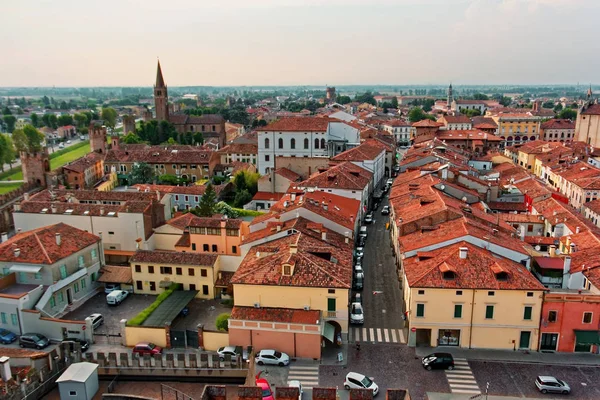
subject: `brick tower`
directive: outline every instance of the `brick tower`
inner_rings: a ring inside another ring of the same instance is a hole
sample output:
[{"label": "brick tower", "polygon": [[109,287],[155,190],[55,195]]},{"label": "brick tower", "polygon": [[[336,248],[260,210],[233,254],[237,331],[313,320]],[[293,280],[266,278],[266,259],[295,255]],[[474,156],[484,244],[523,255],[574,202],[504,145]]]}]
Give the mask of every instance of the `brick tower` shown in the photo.
[{"label": "brick tower", "polygon": [[46,173],[50,172],[50,162],[47,148],[45,147],[39,152],[32,153],[24,152],[20,153],[21,166],[24,180],[29,183],[34,183],[42,186],[46,186]]},{"label": "brick tower", "polygon": [[122,117],[123,121],[123,135],[127,135],[129,133],[135,133],[135,117],[131,115],[125,115]]},{"label": "brick tower", "polygon": [[107,134],[107,127],[103,126],[91,124],[89,128],[89,135],[91,151],[100,153],[101,154],[106,154]]},{"label": "brick tower", "polygon": [[157,71],[156,82],[154,88],[154,92],[155,108],[156,118],[158,121],[169,120],[168,99],[167,87],[164,81],[160,64],[159,61],[157,67]]}]

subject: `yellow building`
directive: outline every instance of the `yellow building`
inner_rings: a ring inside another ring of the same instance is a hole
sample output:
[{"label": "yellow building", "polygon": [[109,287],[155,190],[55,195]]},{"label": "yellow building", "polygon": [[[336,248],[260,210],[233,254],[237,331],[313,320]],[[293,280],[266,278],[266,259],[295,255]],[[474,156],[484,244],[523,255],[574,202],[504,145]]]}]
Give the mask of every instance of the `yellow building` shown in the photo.
[{"label": "yellow building", "polygon": [[211,254],[185,253],[162,251],[143,251],[139,250],[130,258],[134,293],[139,294],[148,294],[157,295],[161,293],[173,283],[179,283],[183,285],[183,290],[198,290],[197,298],[212,299],[216,297],[215,283],[219,276],[219,260],[217,255]]},{"label": "yellow building", "polygon": [[460,242],[454,245],[428,252],[404,260],[403,280],[404,298],[408,313],[409,329],[408,345],[443,346],[456,346],[464,348],[503,349],[525,349],[538,350],[540,315],[544,288],[524,266],[507,259],[497,257],[488,251],[465,242]]},{"label": "yellow building", "polygon": [[273,348],[297,357],[320,358],[322,344],[334,346],[338,338],[346,337],[348,330],[348,309],[352,275],[352,246],[343,236],[328,230],[317,224],[301,219],[293,228],[275,229],[267,228],[264,235],[254,233],[251,240],[261,243],[251,248],[231,280],[233,287],[235,305],[229,321],[230,345],[251,345],[258,349]]},{"label": "yellow building", "polygon": [[501,112],[489,115],[498,126],[498,134],[501,138],[506,140],[506,146],[510,146],[516,144],[526,143],[535,140],[539,138],[541,118],[531,114],[531,112]]}]

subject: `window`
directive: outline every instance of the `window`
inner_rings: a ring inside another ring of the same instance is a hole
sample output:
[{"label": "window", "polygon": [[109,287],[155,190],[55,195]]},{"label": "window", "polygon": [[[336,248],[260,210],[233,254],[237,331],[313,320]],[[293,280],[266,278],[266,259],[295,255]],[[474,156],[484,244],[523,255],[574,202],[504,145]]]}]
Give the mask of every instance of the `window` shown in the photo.
[{"label": "window", "polygon": [[35,280],[41,280],[42,278],[42,276],[40,272],[36,272],[34,278],[35,276]]},{"label": "window", "polygon": [[336,302],[336,298],[328,298],[327,301],[327,308],[328,312],[335,312],[337,309]]},{"label": "window", "polygon": [[1,322],[4,324],[8,323],[7,322],[6,313],[2,312],[1,314],[0,312]]},{"label": "window", "polygon": [[196,289],[196,285],[194,284],[190,284],[189,286],[189,290],[191,291],[195,291]]},{"label": "window", "polygon": [[237,246],[232,246],[232,252],[233,254],[237,254]]},{"label": "window", "polygon": [[192,250],[195,251],[196,251],[196,244],[194,243],[192,243]]},{"label": "window", "polygon": [[114,231],[109,231],[109,233],[108,231],[109,235],[114,235]]},{"label": "window", "polygon": [[182,269],[181,267],[177,267],[176,270],[176,275],[182,275]]},{"label": "window", "polygon": [[524,309],[524,315],[523,319],[526,320],[531,320],[532,318],[532,307],[530,306],[525,306]]},{"label": "window", "polygon": [[589,324],[592,323],[593,315],[593,313],[591,312],[584,312],[583,317],[583,323]]},{"label": "window", "polygon": [[493,319],[494,311],[494,306],[492,305],[487,305],[486,308],[485,318],[488,319]]},{"label": "window", "polygon": [[59,269],[60,271],[60,275],[61,279],[65,279],[67,276],[67,270],[66,265],[61,265]]},{"label": "window", "polygon": [[17,326],[18,324],[18,319],[17,314],[11,314],[11,321],[12,325]]},{"label": "window", "polygon": [[86,281],[84,277],[83,280],[82,278],[80,282],[81,284],[81,288],[84,289],[86,288]]},{"label": "window", "polygon": [[239,229],[227,229],[226,232],[227,236],[230,236],[235,237],[239,236]]},{"label": "window", "polygon": [[[72,396],[77,396],[77,391],[69,391],[69,395]],[[160,95],[160,91],[156,93],[158,94],[159,95]]]},{"label": "window", "polygon": [[295,147],[296,143],[295,138],[292,138],[290,142],[290,145],[291,149],[295,149]]},{"label": "window", "polygon": [[454,307],[454,318],[462,318],[462,305],[460,304],[455,304]]},{"label": "window", "polygon": [[319,148],[319,140],[320,139],[316,138],[314,140],[314,148],[317,149]]},{"label": "window", "polygon": [[73,286],[75,294],[76,293],[80,292],[79,291],[79,283],[77,282],[75,282]]},{"label": "window", "polygon": [[160,268],[160,273],[166,275],[171,275],[172,273],[172,267],[162,266]]},{"label": "window", "polygon": [[58,301],[61,303],[65,302],[64,301],[64,293],[61,291],[60,291],[56,294],[58,294]]},{"label": "window", "polygon": [[96,259],[97,257],[97,253],[96,249],[92,249],[91,252],[91,257],[92,259]]},{"label": "window", "polygon": [[463,294],[462,290],[457,290],[456,293],[456,295],[462,295]]},{"label": "window", "polygon": [[265,155],[265,162],[269,162],[270,160],[270,155]]},{"label": "window", "polygon": [[557,316],[558,312],[553,310],[551,311],[549,311],[548,318],[548,322],[556,322],[557,320]]},{"label": "window", "polygon": [[96,281],[97,277],[97,272],[95,272],[91,274],[91,281],[94,282]]},{"label": "window", "polygon": [[154,266],[148,266],[148,273],[150,274],[154,274]]},{"label": "window", "polygon": [[533,297],[534,293],[532,292],[527,292],[527,297]]},{"label": "window", "polygon": [[278,141],[278,147],[279,149],[283,149],[283,138],[279,138]]},{"label": "window", "polygon": [[136,289],[139,290],[143,290],[143,282],[141,281],[136,281]]},{"label": "window", "polygon": [[214,244],[212,246],[212,252],[218,252],[218,246]]},{"label": "window", "polygon": [[221,228],[207,228],[207,234],[210,235],[220,236],[221,234]]},{"label": "window", "polygon": [[188,271],[188,275],[191,276],[195,276],[195,269],[193,268],[189,268]]},{"label": "window", "polygon": [[308,149],[309,147],[309,140],[310,139],[306,138],[304,140],[304,149]]},{"label": "window", "polygon": [[201,269],[201,277],[207,277],[207,269]]},{"label": "window", "polygon": [[208,252],[209,250],[209,246],[208,244],[204,244],[203,247],[203,251]]},{"label": "window", "polygon": [[418,303],[417,306],[416,316],[419,317],[424,317],[425,304],[421,303]]},{"label": "window", "polygon": [[202,287],[203,295],[208,295],[209,293],[209,289],[208,285],[203,285]]},{"label": "window", "polygon": [[488,296],[494,296],[495,294],[495,292],[493,291],[488,291]]},{"label": "window", "polygon": [[321,148],[324,149],[326,148],[326,142],[324,138],[322,139],[321,140]]},{"label": "window", "polygon": [[150,291],[156,291],[156,286],[154,281],[150,281],[149,284],[150,288]]},{"label": "window", "polygon": [[418,290],[418,295],[424,295],[425,294],[425,290]]},{"label": "window", "polygon": [[52,296],[51,295],[49,303],[51,308],[55,308],[56,304],[55,298],[56,297]]},{"label": "window", "polygon": [[135,265],[135,272],[137,273],[141,273],[141,265]]}]

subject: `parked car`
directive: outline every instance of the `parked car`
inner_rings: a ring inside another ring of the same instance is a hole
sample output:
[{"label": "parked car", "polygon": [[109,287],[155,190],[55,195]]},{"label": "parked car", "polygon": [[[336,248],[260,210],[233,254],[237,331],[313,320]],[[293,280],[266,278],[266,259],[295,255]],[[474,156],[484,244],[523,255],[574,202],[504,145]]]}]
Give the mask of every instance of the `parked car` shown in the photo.
[{"label": "parked car", "polygon": [[567,383],[552,376],[538,376],[535,383],[539,391],[545,394],[548,393],[554,393],[569,394],[571,390],[569,385]]},{"label": "parked car", "polygon": [[80,134],[79,139],[83,141],[84,139],[85,141],[85,138],[82,134],[81,136]]},{"label": "parked car", "polygon": [[387,185],[391,186],[393,184],[393,180],[392,178],[388,178],[386,182],[386,186]]},{"label": "parked car", "polygon": [[399,172],[400,171],[400,167],[399,165],[395,165],[393,168],[394,173],[395,172]]},{"label": "parked car", "polygon": [[364,272],[364,271],[361,264],[355,264],[354,267],[354,273],[357,274],[363,274]]},{"label": "parked car", "polygon": [[72,143],[71,140],[66,140],[68,141],[65,143],[70,144]]},{"label": "parked car", "polygon": [[128,292],[123,290],[114,290],[106,296],[107,304],[110,305],[118,305],[123,301],[125,300],[128,295]]},{"label": "parked car", "polygon": [[135,345],[132,351],[133,354],[136,354],[142,356],[146,354],[152,355],[157,354],[161,354],[163,349],[162,348],[162,347],[156,345],[150,342],[142,342]]},{"label": "parked car", "polygon": [[371,212],[369,213],[365,216],[365,220],[364,221],[365,223],[369,223],[369,224],[373,222],[373,213]]},{"label": "parked car", "polygon": [[31,348],[42,349],[48,346],[50,343],[49,339],[45,336],[41,334],[33,333],[27,333],[19,336],[19,346],[22,348],[29,347]]},{"label": "parked car", "polygon": [[361,235],[358,239],[358,241],[357,245],[361,247],[364,247],[366,243],[366,237],[362,236]]},{"label": "parked car", "polygon": [[443,369],[454,370],[454,363],[453,356],[448,353],[432,353],[422,359],[422,364],[424,368],[428,370],[437,369]]},{"label": "parked car", "polygon": [[102,314],[98,313],[94,313],[87,317],[92,319],[92,325],[94,329],[96,329],[100,327],[104,322],[104,318],[103,318]]},{"label": "parked car", "polygon": [[354,293],[352,297],[352,303],[360,303],[362,306],[362,295],[359,293]]},{"label": "parked car", "polygon": [[106,283],[105,286],[105,293],[108,294],[112,292],[112,291],[119,290],[121,289],[121,285],[118,283]]},{"label": "parked car", "polygon": [[5,329],[0,328],[0,343],[4,344],[8,344],[12,343],[17,340],[17,335],[12,332]]},{"label": "parked car", "polygon": [[299,390],[299,400],[302,400],[303,391],[301,382],[298,380],[292,380],[288,382],[288,386],[291,387],[297,387]]},{"label": "parked car", "polygon": [[80,344],[81,350],[83,352],[85,352],[89,347],[89,342],[86,340],[81,339],[77,338],[65,338],[64,340],[63,338],[63,343],[66,342],[75,342]]},{"label": "parked car", "polygon": [[367,227],[364,225],[360,227],[359,233],[359,237],[365,237],[366,240],[367,234]]},{"label": "parked car", "polygon": [[348,390],[354,388],[364,389],[364,388],[373,390],[373,396],[377,395],[379,391],[377,384],[373,380],[373,378],[369,378],[362,374],[354,372],[349,372],[346,376],[344,383],[344,387]]},{"label": "parked car", "polygon": [[358,291],[363,290],[364,286],[364,274],[360,273],[356,274],[354,274],[353,285],[353,289]]},{"label": "parked car", "polygon": [[389,210],[389,206],[384,206],[381,211],[381,214],[384,215],[389,215],[390,211]]},{"label": "parked car", "polygon": [[359,303],[353,303],[351,306],[350,318],[350,322],[353,324],[363,324],[364,322],[364,315],[362,305]]},{"label": "parked car", "polygon": [[242,355],[242,359],[245,361],[249,360],[248,359],[248,353],[246,349],[241,346],[226,346],[218,349],[217,352],[221,360],[224,360],[226,355],[230,355],[233,358],[237,357],[237,355]]},{"label": "parked car", "polygon": [[357,258],[361,258],[364,257],[364,247],[360,246],[355,249],[355,254]]},{"label": "parked car", "polygon": [[267,364],[274,365],[285,366],[289,364],[290,360],[289,356],[285,353],[280,352],[275,350],[268,349],[259,351],[256,355],[255,360],[258,365],[262,365]]},{"label": "parked car", "polygon": [[270,386],[267,380],[263,378],[256,378],[255,382],[257,386],[261,388],[262,392],[262,399],[265,400],[274,400],[274,397]]}]

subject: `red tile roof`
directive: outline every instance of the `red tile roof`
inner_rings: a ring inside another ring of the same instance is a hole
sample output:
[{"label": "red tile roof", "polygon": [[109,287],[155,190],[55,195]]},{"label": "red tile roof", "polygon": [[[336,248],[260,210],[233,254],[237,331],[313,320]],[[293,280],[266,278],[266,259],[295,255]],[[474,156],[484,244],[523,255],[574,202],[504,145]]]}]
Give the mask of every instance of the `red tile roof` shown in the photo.
[{"label": "red tile roof", "polygon": [[218,256],[214,254],[208,254],[184,252],[155,251],[139,250],[134,253],[130,260],[130,263],[142,262],[145,263],[154,263],[168,265],[183,265],[206,266],[213,266],[217,260]]},{"label": "red tile roof", "polygon": [[462,115],[445,115],[440,118],[441,119],[445,120],[447,123],[452,124],[471,124],[472,122],[470,118],[465,115],[460,114]]},{"label": "red tile roof", "polygon": [[557,257],[534,257],[534,261],[538,264],[540,268],[545,269],[556,270],[563,271],[564,263],[563,258]]},{"label": "red tile roof", "polygon": [[112,266],[106,265],[100,269],[101,274],[99,278],[98,277],[98,282],[111,283],[115,283],[132,284],[132,272],[130,266]]},{"label": "red tile roof", "polygon": [[[404,260],[404,269],[410,288],[479,289],[516,290],[537,290],[542,291],[546,288],[522,265],[507,259],[500,258],[488,251],[463,241],[454,245],[432,251],[433,258],[422,260],[417,257],[412,257]],[[458,254],[461,247],[467,249],[467,256],[462,260]],[[448,279],[444,277],[444,270],[454,272],[454,279]],[[507,279],[498,279],[496,274],[500,272],[507,272]]]},{"label": "red tile roof", "polygon": [[293,182],[296,182],[301,180],[301,176],[295,172],[287,168],[283,167],[279,168],[277,168],[274,172],[274,173],[283,177]]},{"label": "red tile roof", "polygon": [[368,140],[360,145],[351,149],[345,151],[331,158],[332,161],[356,161],[375,160],[381,153],[385,151],[385,148],[380,145],[375,143],[371,140]]},{"label": "red tile roof", "polygon": [[260,192],[257,192],[253,197],[254,202],[255,201],[278,201],[286,194],[284,193]]},{"label": "red tile roof", "polygon": [[96,167],[96,165],[102,162],[102,155],[96,152],[92,152],[74,161],[63,166],[63,168],[69,170],[77,172],[83,172],[87,169]]},{"label": "red tile roof", "polygon": [[350,162],[344,162],[334,166],[323,172],[315,174],[308,179],[297,184],[298,187],[307,188],[330,188],[352,190],[362,190],[369,185],[372,179],[373,173]]},{"label": "red tile roof", "polygon": [[[47,226],[17,234],[5,242],[0,244],[0,261],[5,262],[41,264],[51,265],[65,258],[99,242],[100,238],[92,234],[63,223]],[[57,244],[56,234],[60,234],[60,244]],[[15,255],[15,249],[20,249],[19,255]]]},{"label": "red tile roof", "polygon": [[133,149],[126,148],[112,149],[107,151],[105,159],[105,163],[115,163],[119,162],[123,163],[144,162],[152,164],[160,163],[163,164],[177,163],[196,164],[208,164],[215,151],[207,150],[200,148],[194,148],[191,150],[184,150],[168,148],[166,149],[162,146],[146,146],[142,145]]},{"label": "red tile roof", "polygon": [[423,120],[413,123],[412,126],[415,127],[419,128],[424,127],[438,127],[443,126],[443,124],[433,121],[429,119],[423,119]]},{"label": "red tile roof", "polygon": [[238,143],[234,142],[222,148],[217,152],[224,154],[258,154],[258,143]]},{"label": "red tile roof", "polygon": [[197,216],[191,213],[187,213],[180,215],[173,218],[167,221],[166,224],[173,226],[175,228],[183,231],[184,230],[188,227],[190,226],[190,222],[196,218],[198,218]]},{"label": "red tile roof", "polygon": [[568,119],[551,119],[541,124],[541,129],[575,129],[575,123],[572,121]]},{"label": "red tile roof", "polygon": [[260,321],[286,323],[303,324],[320,325],[320,310],[303,310],[283,308],[258,308],[250,307],[234,306],[231,313],[230,318],[232,320],[239,320]]},{"label": "red tile roof", "polygon": [[313,131],[322,132],[326,132],[329,125],[329,118],[313,117],[286,117],[275,121],[264,127],[259,128],[259,131],[272,131],[283,132],[298,131],[309,132]]},{"label": "red tile roof", "polygon": [[589,106],[580,114],[587,115],[600,115],[600,104],[593,104]]}]

